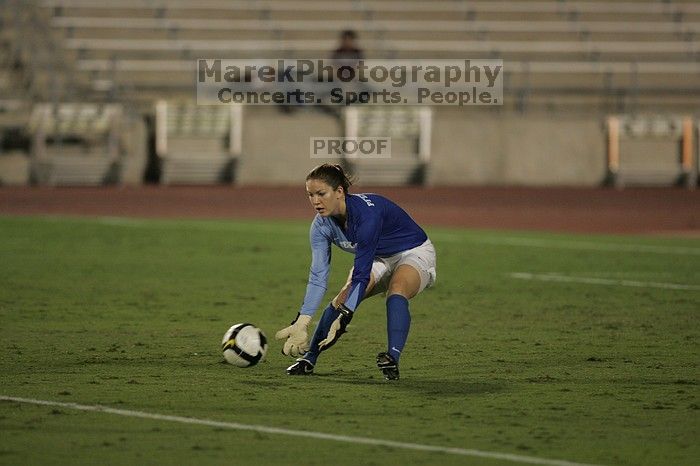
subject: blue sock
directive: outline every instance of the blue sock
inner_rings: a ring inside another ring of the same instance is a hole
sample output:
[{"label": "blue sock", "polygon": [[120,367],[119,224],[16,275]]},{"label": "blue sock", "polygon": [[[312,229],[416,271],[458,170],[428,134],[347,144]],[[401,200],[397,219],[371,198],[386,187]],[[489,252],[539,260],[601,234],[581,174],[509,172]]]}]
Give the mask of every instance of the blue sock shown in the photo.
[{"label": "blue sock", "polygon": [[387,314],[388,353],[398,362],[407,339],[410,327],[411,318],[410,315],[408,301],[405,297],[397,294],[393,294],[386,299]]},{"label": "blue sock", "polygon": [[325,339],[332,324],[336,320],[340,313],[336,310],[330,302],[328,306],[324,311],[317,325],[310,344],[310,349],[302,357],[315,365],[320,352],[318,345],[323,339]]}]

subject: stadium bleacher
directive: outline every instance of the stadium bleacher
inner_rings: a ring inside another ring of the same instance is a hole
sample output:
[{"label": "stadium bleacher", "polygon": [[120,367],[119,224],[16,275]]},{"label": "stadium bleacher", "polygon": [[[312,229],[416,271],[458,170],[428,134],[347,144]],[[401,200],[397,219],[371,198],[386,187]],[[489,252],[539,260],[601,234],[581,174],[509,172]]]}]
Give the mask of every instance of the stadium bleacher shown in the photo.
[{"label": "stadium bleacher", "polygon": [[74,64],[77,73],[97,83],[111,82],[126,96],[136,98],[144,91],[159,85],[173,91],[189,92],[194,58],[225,55],[230,58],[315,58],[327,56],[333,48],[338,30],[357,29],[367,58],[503,58],[510,70],[505,92],[534,94],[610,92],[635,86],[637,93],[658,95],[658,90],[676,93],[682,88],[697,95],[697,78],[700,73],[700,5],[693,2],[641,1],[616,2],[564,1],[436,1],[432,2],[360,1],[325,2],[313,0],[298,2],[274,1],[221,1],[189,2],[174,0],[148,1],[123,1],[116,6],[95,0],[43,0],[38,5],[63,46],[64,53]]},{"label": "stadium bleacher", "polygon": [[160,159],[162,184],[208,184],[233,181],[235,164],[241,152],[242,106],[199,106],[191,102],[174,102],[160,99],[156,104],[156,152]]},{"label": "stadium bleacher", "polygon": [[432,111],[430,107],[355,106],[348,109],[345,119],[345,136],[350,137],[390,137],[392,146],[391,157],[384,159],[368,160],[360,158],[348,158],[352,172],[367,185],[392,185],[423,184],[429,166],[432,129]]},{"label": "stadium bleacher", "polygon": [[[237,59],[324,58],[336,45],[339,30],[356,29],[366,57],[381,59],[410,59],[503,58],[506,72],[504,83],[505,102],[502,111],[540,111],[581,112],[601,118],[610,113],[672,113],[692,116],[700,106],[700,3],[688,0],[645,0],[610,2],[599,0],[439,0],[428,2],[389,0],[290,1],[278,0],[204,0],[196,2],[181,0],[122,0],[117,4],[95,0],[7,0],[2,13],[3,72],[0,76],[0,101],[7,102],[12,95],[25,106],[23,111],[13,112],[15,119],[28,123],[32,102],[117,102],[134,111],[154,115],[154,102],[160,99],[180,100],[192,98],[195,58],[220,57]],[[42,28],[48,34],[35,34]]]},{"label": "stadium bleacher", "polygon": [[75,103],[73,104],[41,104],[34,107],[29,124],[29,131],[33,138],[32,155],[32,171],[35,179],[39,184],[56,185],[97,185],[115,182],[118,176],[120,151],[119,142],[119,125],[123,108],[118,104],[103,105]]}]

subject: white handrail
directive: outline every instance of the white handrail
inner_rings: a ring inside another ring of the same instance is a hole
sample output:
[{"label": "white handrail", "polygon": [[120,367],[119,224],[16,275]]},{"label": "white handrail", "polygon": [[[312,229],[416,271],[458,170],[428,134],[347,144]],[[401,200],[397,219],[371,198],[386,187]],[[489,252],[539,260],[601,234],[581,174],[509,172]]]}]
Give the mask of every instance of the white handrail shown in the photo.
[{"label": "white handrail", "polygon": [[[602,53],[633,53],[642,52],[646,54],[685,53],[700,53],[700,42],[676,41],[473,41],[447,40],[391,40],[381,41],[369,40],[364,42],[366,50],[422,52],[444,52],[543,53],[555,52]],[[247,40],[151,39],[65,39],[65,47],[69,49],[100,50],[157,50],[180,51],[274,51],[295,51],[299,50],[321,52],[325,55],[336,43],[332,40]]]},{"label": "white handrail", "polygon": [[[505,65],[509,73],[517,72],[566,74],[577,73],[627,73],[650,74],[700,74],[700,62],[633,62],[557,61],[506,61]],[[113,61],[108,59],[82,59],[77,62],[78,69],[82,71],[125,71],[146,72],[150,71],[191,72],[196,69],[196,60],[174,60],[122,59]]]},{"label": "white handrail", "polygon": [[629,13],[654,15],[661,14],[685,13],[690,14],[700,12],[700,5],[688,3],[645,2],[622,1],[618,2],[556,1],[436,1],[424,2],[417,0],[411,1],[339,0],[332,2],[320,0],[308,0],[291,2],[282,0],[260,0],[255,2],[238,0],[199,0],[195,2],[188,0],[120,0],[118,5],[100,0],[43,0],[40,5],[47,7],[113,9],[191,9],[242,10],[297,11],[392,12],[441,12],[464,13],[470,12],[573,13],[579,12],[588,13]]},{"label": "white handrail", "polygon": [[155,109],[156,117],[155,121],[156,127],[155,133],[156,137],[156,152],[158,156],[163,157],[167,154],[167,130],[168,132],[167,123],[168,102],[164,100],[160,100],[156,102]]},{"label": "white handrail", "polygon": [[336,20],[276,20],[250,19],[242,20],[187,18],[142,18],[120,17],[70,17],[58,16],[51,19],[51,23],[54,27],[96,29],[112,28],[121,29],[161,29],[214,30],[307,31],[311,30],[328,31],[338,31],[346,29],[352,29],[362,32],[387,32],[404,31],[408,32],[431,31],[470,32],[569,32],[578,33],[582,32],[601,33],[607,32],[624,33],[669,33],[700,32],[700,22],[646,21],[572,21],[567,19],[548,21],[501,21],[483,20],[475,21],[453,20],[378,20],[358,21]]}]

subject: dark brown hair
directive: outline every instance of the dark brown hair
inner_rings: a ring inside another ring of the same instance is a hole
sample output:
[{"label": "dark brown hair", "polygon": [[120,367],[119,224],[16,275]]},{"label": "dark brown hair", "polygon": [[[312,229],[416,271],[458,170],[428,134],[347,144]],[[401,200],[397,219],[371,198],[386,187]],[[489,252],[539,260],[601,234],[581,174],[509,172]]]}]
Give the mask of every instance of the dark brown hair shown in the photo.
[{"label": "dark brown hair", "polygon": [[356,40],[357,38],[357,32],[354,30],[349,29],[347,30],[343,30],[340,35],[341,39],[346,39]]},{"label": "dark brown hair", "polygon": [[310,171],[306,178],[306,181],[314,179],[315,180],[320,180],[331,186],[335,191],[340,186],[342,186],[346,195],[349,191],[349,188],[353,182],[352,177],[346,174],[341,165],[325,163],[316,167]]}]

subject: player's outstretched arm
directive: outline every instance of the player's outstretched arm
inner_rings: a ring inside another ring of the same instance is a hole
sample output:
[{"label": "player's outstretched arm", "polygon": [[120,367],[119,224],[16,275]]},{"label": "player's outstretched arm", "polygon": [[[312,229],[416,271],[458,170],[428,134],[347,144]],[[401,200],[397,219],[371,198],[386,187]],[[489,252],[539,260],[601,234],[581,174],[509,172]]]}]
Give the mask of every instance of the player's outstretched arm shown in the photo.
[{"label": "player's outstretched arm", "polygon": [[282,349],[283,354],[294,357],[302,356],[309,349],[308,336],[308,327],[313,315],[318,308],[326,291],[330,269],[331,247],[331,240],[327,230],[317,216],[311,224],[309,236],[312,253],[312,261],[305,295],[301,310],[289,326],[278,331],[275,336],[277,340],[286,340]]}]

